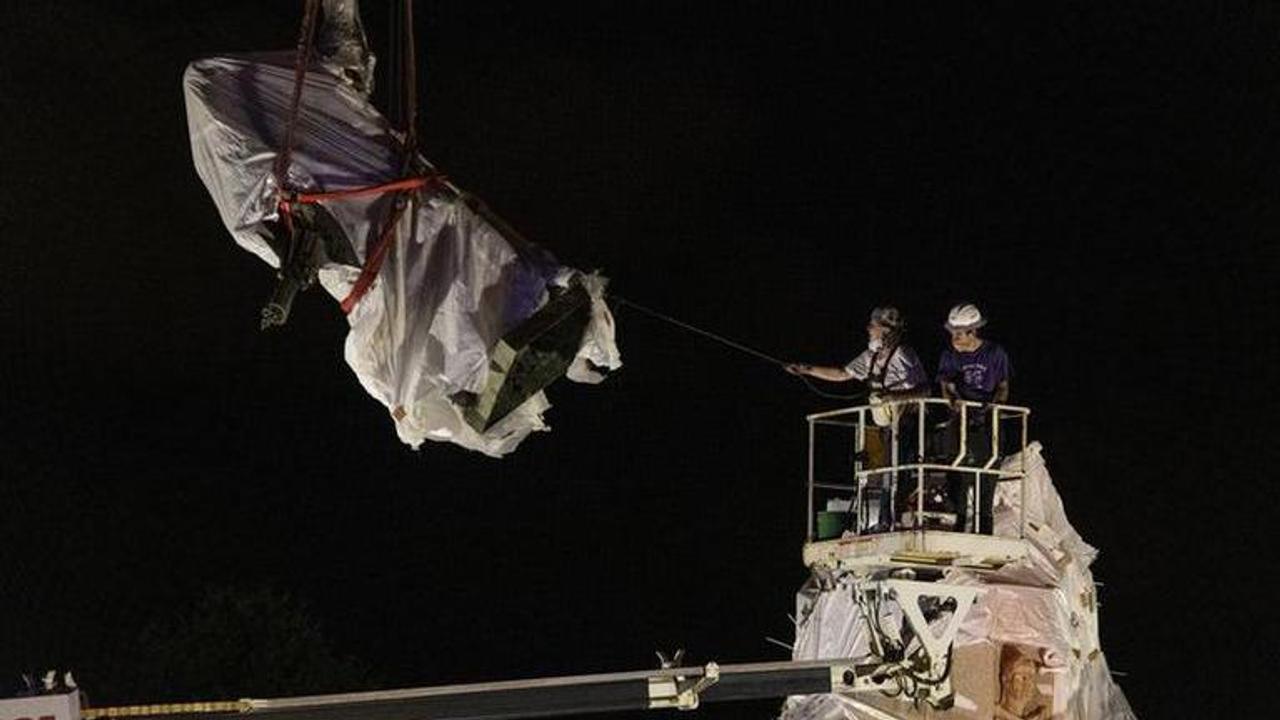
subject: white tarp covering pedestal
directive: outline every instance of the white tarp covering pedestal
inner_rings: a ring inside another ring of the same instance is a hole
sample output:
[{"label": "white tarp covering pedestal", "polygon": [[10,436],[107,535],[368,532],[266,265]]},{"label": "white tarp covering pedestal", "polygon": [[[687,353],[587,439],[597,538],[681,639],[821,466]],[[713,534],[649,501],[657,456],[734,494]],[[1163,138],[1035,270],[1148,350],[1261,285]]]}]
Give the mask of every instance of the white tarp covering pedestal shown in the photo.
[{"label": "white tarp covering pedestal", "polygon": [[[480,393],[488,377],[488,353],[505,332],[526,319],[547,301],[549,285],[565,285],[577,271],[559,266],[549,254],[517,238],[505,236],[450,188],[420,188],[397,225],[394,243],[373,285],[351,312],[344,356],[366,390],[387,407],[402,441],[416,448],[425,440],[449,441],[496,457],[508,453],[532,431],[548,429],[541,416],[550,405],[541,391],[483,434],[471,429],[449,397],[461,391]],[[276,268],[282,263],[270,242],[280,189],[272,171],[284,136],[294,84],[294,54],[286,52],[221,56],[195,61],[185,70],[184,89],[194,164],[234,241]],[[401,141],[343,68],[318,60],[306,72],[287,182],[291,191],[324,192],[374,186],[400,179]],[[591,296],[592,314],[569,377],[579,382],[599,382],[599,369],[620,367],[612,318],[603,299],[605,280],[597,275],[578,275]],[[388,194],[327,200],[324,206],[342,230],[361,264],[375,243],[393,200]],[[337,300],[345,299],[361,268],[330,261],[318,270],[319,283]],[[372,69],[370,58],[358,69]]]},{"label": "white tarp covering pedestal", "polygon": [[[939,583],[982,586],[983,591],[963,620],[955,641],[952,680],[956,695],[954,708],[943,711],[874,693],[845,697],[834,695],[792,697],[784,705],[782,720],[882,720],[886,718],[952,718],[970,720],[1001,718],[1035,718],[1039,720],[1136,720],[1121,690],[1112,680],[1098,639],[1096,590],[1089,566],[1098,553],[1070,526],[1041,454],[1039,443],[1027,447],[1026,520],[1040,530],[1029,537],[1029,556],[985,576],[960,568],[949,569]],[[797,596],[795,660],[866,658],[871,652],[870,631],[852,592],[856,583],[868,581],[849,572],[832,576],[825,587],[806,586]],[[995,496],[994,533],[1017,538],[1023,500],[1017,482],[1003,483]],[[1033,683],[1021,713],[1007,711],[1010,678],[1021,663]],[[882,626],[898,627],[903,617],[900,608],[888,602],[880,608]],[[1005,468],[1019,467],[1021,456],[1006,459]]]}]

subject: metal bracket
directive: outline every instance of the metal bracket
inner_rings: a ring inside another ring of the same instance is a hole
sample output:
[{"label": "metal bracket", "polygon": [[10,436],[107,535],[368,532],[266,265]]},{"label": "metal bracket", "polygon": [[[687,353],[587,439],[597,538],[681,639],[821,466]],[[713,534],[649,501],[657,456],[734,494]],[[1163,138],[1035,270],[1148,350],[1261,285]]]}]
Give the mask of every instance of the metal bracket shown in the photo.
[{"label": "metal bracket", "polygon": [[[902,696],[917,703],[922,701],[939,710],[949,709],[953,700],[950,678],[950,664],[954,641],[962,622],[978,596],[986,591],[978,587],[898,579],[885,579],[871,586],[859,585],[854,588],[855,598],[869,626],[875,661],[865,665],[831,666],[832,692],[851,696],[859,692],[879,691],[892,696]],[[951,615],[937,634],[930,625],[920,604],[921,597],[934,598],[941,603],[954,602]],[[880,627],[877,598],[894,598],[903,615],[906,624],[901,633],[894,626]]]},{"label": "metal bracket", "polygon": [[[944,671],[947,655],[950,650],[960,626],[977,596],[984,592],[983,588],[903,580],[885,580],[884,584],[893,595],[928,657],[932,672],[940,674]],[[919,601],[921,596],[955,600],[955,608],[940,634],[936,635],[923,614]]]},{"label": "metal bracket", "polygon": [[716,683],[720,677],[720,669],[718,663],[710,662],[701,668],[701,674],[693,677],[686,674],[669,675],[663,674],[650,677],[648,682],[649,708],[675,708],[681,710],[693,710],[699,706],[701,693]]}]

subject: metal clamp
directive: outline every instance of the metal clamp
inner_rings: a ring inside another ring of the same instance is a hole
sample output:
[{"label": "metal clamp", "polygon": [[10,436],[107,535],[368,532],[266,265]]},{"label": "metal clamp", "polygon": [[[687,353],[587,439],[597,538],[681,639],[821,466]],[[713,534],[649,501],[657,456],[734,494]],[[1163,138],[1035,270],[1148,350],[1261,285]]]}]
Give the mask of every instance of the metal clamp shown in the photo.
[{"label": "metal clamp", "polygon": [[698,708],[701,694],[720,679],[720,669],[718,663],[710,662],[701,668],[701,674],[692,678],[684,674],[673,675],[663,674],[650,677],[648,683],[650,708],[675,708],[681,710],[692,710]]}]

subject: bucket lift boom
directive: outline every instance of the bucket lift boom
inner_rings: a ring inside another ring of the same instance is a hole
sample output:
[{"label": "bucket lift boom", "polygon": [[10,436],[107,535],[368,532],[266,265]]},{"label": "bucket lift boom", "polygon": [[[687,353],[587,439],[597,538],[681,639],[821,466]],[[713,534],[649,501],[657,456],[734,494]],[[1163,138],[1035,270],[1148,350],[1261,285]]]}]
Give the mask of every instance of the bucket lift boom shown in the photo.
[{"label": "bucket lift boom", "polygon": [[[69,716],[50,720],[105,720],[109,718],[147,718],[151,720],[231,720],[237,716],[257,716],[264,720],[513,720],[520,718],[671,708],[693,710],[702,704],[803,695],[837,694],[874,717],[893,720],[894,716],[858,701],[860,694],[877,693],[899,696],[940,709],[950,708],[953,695],[950,683],[951,649],[959,624],[982,589],[887,578],[877,583],[875,591],[903,607],[903,627],[884,632],[876,644],[879,655],[825,660],[673,666],[681,661],[663,659],[663,667],[649,670],[311,696],[103,708],[75,708]],[[0,700],[0,708],[23,700]]]}]

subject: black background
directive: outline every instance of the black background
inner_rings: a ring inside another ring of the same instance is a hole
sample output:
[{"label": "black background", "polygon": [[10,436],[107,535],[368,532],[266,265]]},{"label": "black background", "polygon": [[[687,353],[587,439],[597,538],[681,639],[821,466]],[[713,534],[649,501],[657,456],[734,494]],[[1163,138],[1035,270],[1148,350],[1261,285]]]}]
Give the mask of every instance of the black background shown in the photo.
[{"label": "black background", "polygon": [[[784,358],[843,363],[861,346],[867,310],[893,301],[912,318],[912,339],[931,368],[945,339],[939,324],[953,302],[978,301],[1015,363],[1013,399],[1035,408],[1034,426],[1074,525],[1101,551],[1103,645],[1139,717],[1240,716],[1262,696],[1267,566],[1274,386],[1280,106],[1280,10],[1275,6],[990,3],[929,9],[901,4],[445,2],[418,3],[424,151],[436,164],[569,265],[604,269],[617,293]],[[804,413],[833,407],[777,368],[622,308],[617,311],[625,368],[600,387],[553,386],[552,427],[500,462],[434,443],[415,453],[399,444],[384,409],[365,395],[341,359],[345,319],[321,291],[304,295],[283,331],[260,334],[255,316],[273,281],[266,265],[232,245],[191,165],[179,77],[188,60],[223,51],[289,48],[297,32],[298,2],[8,2],[0,13],[0,240],[2,249],[0,673],[69,664],[90,680],[104,672],[143,624],[212,586],[270,586],[309,602],[336,651],[367,661],[385,687],[650,667],[653,648],[687,647],[694,662],[783,658],[762,636],[789,637],[793,592],[804,579]],[[387,8],[367,2],[366,26],[385,63]],[[775,703],[700,710],[705,717],[769,717]],[[147,701],[91,686],[95,701]]]}]

